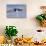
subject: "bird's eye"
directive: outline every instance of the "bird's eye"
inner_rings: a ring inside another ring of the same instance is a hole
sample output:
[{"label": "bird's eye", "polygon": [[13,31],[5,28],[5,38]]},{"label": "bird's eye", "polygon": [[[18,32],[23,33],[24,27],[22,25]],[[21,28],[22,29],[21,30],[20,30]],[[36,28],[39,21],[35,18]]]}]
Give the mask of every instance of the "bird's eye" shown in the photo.
[{"label": "bird's eye", "polygon": [[16,9],[13,10],[16,11]]}]

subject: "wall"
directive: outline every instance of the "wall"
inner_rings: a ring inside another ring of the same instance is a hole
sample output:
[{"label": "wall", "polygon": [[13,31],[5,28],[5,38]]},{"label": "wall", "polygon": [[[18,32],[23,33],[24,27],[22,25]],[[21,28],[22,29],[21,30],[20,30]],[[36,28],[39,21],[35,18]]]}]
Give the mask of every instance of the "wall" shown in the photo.
[{"label": "wall", "polygon": [[[19,31],[18,36],[21,36],[23,34],[25,36],[31,36],[32,32],[36,32],[36,29],[45,29],[46,31],[46,29],[39,26],[35,18],[36,15],[41,13],[40,6],[45,5],[46,5],[46,0],[0,0],[0,34],[4,34],[4,29],[6,25],[15,25],[17,27],[18,31]],[[7,15],[6,12],[7,7],[5,6],[8,4],[26,4],[27,6],[27,18],[23,19],[15,19],[17,18],[13,19],[14,18],[10,19],[5,16]]]}]

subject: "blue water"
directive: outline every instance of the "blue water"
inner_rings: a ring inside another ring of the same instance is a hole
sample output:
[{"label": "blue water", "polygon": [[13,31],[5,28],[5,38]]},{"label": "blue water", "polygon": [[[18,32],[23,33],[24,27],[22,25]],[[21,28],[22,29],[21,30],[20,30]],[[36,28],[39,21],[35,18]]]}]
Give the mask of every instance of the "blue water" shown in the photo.
[{"label": "blue water", "polygon": [[[7,17],[10,18],[26,18],[26,5],[7,5],[7,11],[10,11],[8,12],[7,13]],[[14,11],[15,8],[20,9],[22,9],[22,11]]]}]

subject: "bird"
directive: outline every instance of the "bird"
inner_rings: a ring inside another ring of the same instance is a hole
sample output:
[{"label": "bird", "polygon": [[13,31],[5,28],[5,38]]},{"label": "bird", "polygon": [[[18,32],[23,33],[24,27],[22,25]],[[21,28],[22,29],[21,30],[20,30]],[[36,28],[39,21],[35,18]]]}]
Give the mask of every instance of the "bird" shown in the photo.
[{"label": "bird", "polygon": [[22,11],[22,9],[16,8],[12,9],[14,10],[8,10],[7,12],[12,12],[15,11],[14,12],[18,11]]},{"label": "bird", "polygon": [[15,8],[14,11],[18,11],[16,10],[21,11],[23,10],[21,9],[19,9]]}]

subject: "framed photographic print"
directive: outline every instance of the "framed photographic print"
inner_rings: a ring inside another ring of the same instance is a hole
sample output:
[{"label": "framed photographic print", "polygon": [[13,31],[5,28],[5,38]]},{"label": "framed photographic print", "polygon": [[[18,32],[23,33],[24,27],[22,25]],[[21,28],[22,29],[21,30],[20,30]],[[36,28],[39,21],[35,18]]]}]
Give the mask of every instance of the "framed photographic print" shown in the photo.
[{"label": "framed photographic print", "polygon": [[8,4],[7,7],[7,18],[26,18],[26,5],[24,4],[15,4],[11,5],[13,4]]}]

